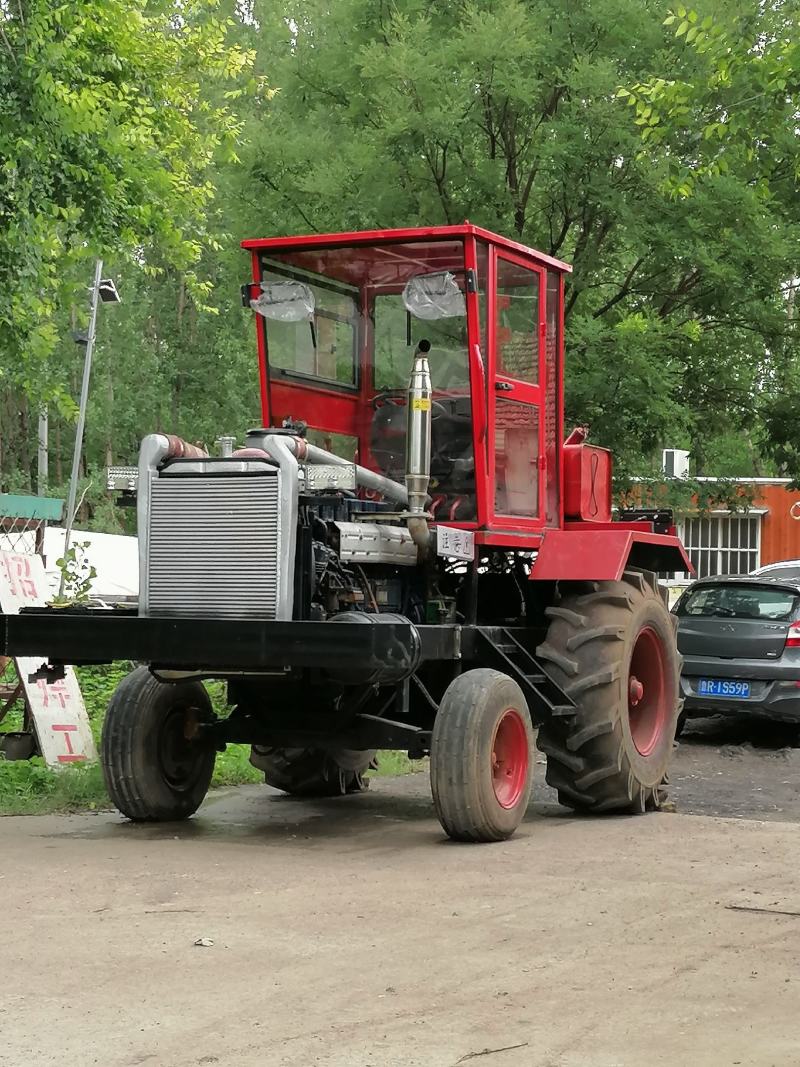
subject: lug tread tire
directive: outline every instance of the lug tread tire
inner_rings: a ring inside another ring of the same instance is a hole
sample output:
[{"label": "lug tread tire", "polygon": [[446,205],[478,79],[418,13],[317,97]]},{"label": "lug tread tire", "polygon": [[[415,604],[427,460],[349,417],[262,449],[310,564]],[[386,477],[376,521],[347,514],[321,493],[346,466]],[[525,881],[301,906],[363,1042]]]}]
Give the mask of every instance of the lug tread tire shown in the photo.
[{"label": "lug tread tire", "polygon": [[[554,609],[546,611],[551,621],[544,644],[536,652],[547,662],[549,675],[576,701],[576,715],[552,719],[540,727],[537,744],[547,758],[546,780],[558,793],[559,802],[574,809],[595,812],[640,812],[659,808],[666,797],[666,773],[672,755],[674,732],[682,704],[680,697],[681,658],[675,644],[677,621],[668,611],[655,574],[628,569],[620,582],[583,583],[578,592],[566,593]],[[643,758],[633,743],[628,722],[627,676],[634,642],[643,625],[653,627],[664,639],[666,680],[674,697],[674,709],[652,753]]]},{"label": "lug tread tire", "polygon": [[336,760],[335,755],[319,749],[307,748],[278,748],[265,746],[254,749],[252,760],[256,766],[265,772],[265,783],[292,796],[303,797],[326,797],[339,796],[362,792],[368,788],[369,780],[363,776],[374,764],[375,752],[370,750],[363,751],[363,766],[351,768],[343,767]]},{"label": "lug tread tire", "polygon": [[209,696],[200,682],[164,683],[154,678],[146,667],[138,667],[119,684],[111,698],[104,721],[101,740],[101,764],[107,790],[112,801],[121,813],[133,821],[174,821],[188,818],[197,810],[205,797],[212,777],[216,754],[210,745],[198,750],[197,768],[193,780],[185,791],[174,789],[161,773],[155,747],[162,719],[176,702],[196,710],[200,721],[212,722],[214,717]]},{"label": "lug tread tire", "polygon": [[[467,842],[488,842],[504,840],[511,836],[523,818],[530,798],[534,743],[534,737],[527,704],[519,686],[508,676],[490,668],[476,668],[459,675],[446,690],[435,719],[431,742],[430,765],[431,788],[438,819],[450,839]],[[494,795],[492,786],[481,772],[486,768],[491,772],[491,744],[499,717],[508,707],[520,711],[528,742],[529,761],[527,780],[519,801],[510,809],[502,809]]]}]

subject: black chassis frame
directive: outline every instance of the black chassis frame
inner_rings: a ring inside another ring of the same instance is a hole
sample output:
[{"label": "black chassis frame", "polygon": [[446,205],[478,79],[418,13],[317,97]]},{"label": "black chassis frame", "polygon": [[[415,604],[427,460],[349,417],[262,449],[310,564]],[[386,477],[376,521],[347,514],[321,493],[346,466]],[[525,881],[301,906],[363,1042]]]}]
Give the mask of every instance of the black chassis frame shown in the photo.
[{"label": "black chassis frame", "polygon": [[[274,621],[235,619],[139,617],[135,609],[72,608],[28,608],[17,614],[0,614],[0,654],[16,657],[42,657],[42,664],[33,677],[59,678],[67,665],[89,665],[124,660],[146,663],[157,676],[177,679],[184,673],[227,680],[232,714],[205,727],[218,747],[237,742],[291,747],[319,745],[360,750],[378,748],[406,750],[414,757],[429,752],[431,727],[442,691],[455,676],[474,666],[491,666],[514,678],[523,690],[534,727],[554,716],[574,714],[574,703],[548,676],[532,650],[541,634],[535,627],[446,624],[420,625],[407,620],[358,625],[332,621]],[[278,698],[268,717],[259,714],[267,685]],[[309,709],[309,685],[332,697]],[[346,693],[347,701],[332,699]]]}]

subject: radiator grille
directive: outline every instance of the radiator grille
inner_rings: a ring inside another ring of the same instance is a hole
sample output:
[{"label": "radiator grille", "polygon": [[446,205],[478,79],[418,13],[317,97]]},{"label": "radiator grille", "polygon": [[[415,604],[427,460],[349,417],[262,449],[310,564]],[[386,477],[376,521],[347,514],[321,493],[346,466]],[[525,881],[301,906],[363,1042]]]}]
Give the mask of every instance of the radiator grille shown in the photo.
[{"label": "radiator grille", "polygon": [[257,476],[162,476],[154,480],[151,489],[148,557],[148,614],[152,616],[201,616],[221,618],[276,618],[279,598],[280,507],[279,502],[279,472],[273,470]]}]

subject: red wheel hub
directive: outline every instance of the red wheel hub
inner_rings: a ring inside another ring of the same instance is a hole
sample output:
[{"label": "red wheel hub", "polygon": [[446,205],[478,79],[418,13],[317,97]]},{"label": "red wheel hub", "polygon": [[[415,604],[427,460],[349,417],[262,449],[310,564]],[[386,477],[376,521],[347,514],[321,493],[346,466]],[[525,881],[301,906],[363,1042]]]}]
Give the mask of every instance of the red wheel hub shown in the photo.
[{"label": "red wheel hub", "polygon": [[631,735],[637,751],[643,756],[651,755],[662,736],[670,717],[670,705],[665,656],[661,636],[651,627],[644,627],[638,635],[630,662],[628,686],[628,712]]},{"label": "red wheel hub", "polygon": [[494,792],[499,804],[504,808],[509,809],[515,806],[524,792],[528,774],[529,760],[529,747],[524,723],[520,712],[514,708],[508,708],[501,716],[496,729],[492,745],[492,781]]}]

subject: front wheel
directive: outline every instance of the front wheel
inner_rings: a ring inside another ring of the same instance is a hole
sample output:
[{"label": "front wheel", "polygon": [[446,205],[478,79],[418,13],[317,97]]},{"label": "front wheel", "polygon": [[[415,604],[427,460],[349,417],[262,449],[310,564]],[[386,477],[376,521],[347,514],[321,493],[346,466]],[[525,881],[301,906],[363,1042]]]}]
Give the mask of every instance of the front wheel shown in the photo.
[{"label": "front wheel", "polygon": [[121,682],[112,696],[103,725],[101,745],[101,762],[106,786],[112,801],[122,814],[135,821],[170,821],[188,818],[197,810],[207,793],[215,763],[215,748],[198,732],[198,725],[214,721],[210,699],[203,685],[196,681],[169,683],[159,681],[144,667],[138,667]]},{"label": "front wheel", "polygon": [[628,570],[621,581],[588,583],[587,589],[568,594],[546,612],[551,621],[545,642],[536,653],[546,664],[550,675],[573,700],[577,709],[573,716],[552,718],[539,730],[538,746],[547,756],[546,778],[562,804],[578,810],[639,813],[661,806],[680,706],[680,658],[676,644],[676,619],[668,611],[653,573]]},{"label": "front wheel", "polygon": [[453,840],[483,842],[504,840],[512,835],[525,815],[531,792],[531,753],[533,749],[533,733],[528,709],[520,687],[509,677],[493,669],[479,668],[461,674],[447,687],[436,717],[431,739],[430,762],[431,786],[435,808],[443,829]]}]

